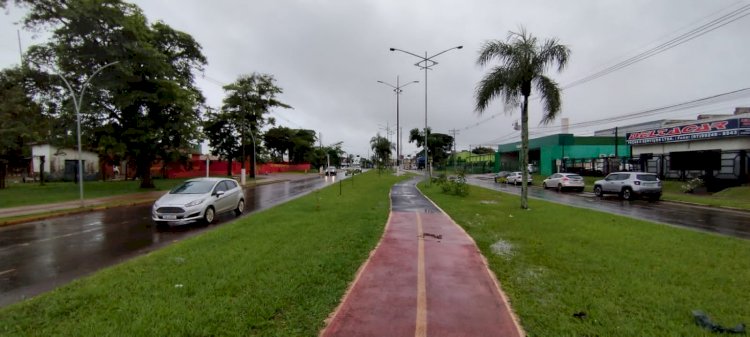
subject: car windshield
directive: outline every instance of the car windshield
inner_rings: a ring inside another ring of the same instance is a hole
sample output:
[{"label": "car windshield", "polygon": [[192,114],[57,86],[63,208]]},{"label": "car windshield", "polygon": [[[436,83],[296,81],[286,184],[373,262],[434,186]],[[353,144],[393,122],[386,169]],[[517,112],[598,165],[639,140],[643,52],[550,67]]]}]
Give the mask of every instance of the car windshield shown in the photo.
[{"label": "car windshield", "polygon": [[645,181],[656,181],[658,180],[656,175],[650,174],[640,174],[636,176],[638,180]]},{"label": "car windshield", "polygon": [[206,181],[187,181],[170,191],[170,194],[203,194],[207,193],[211,190],[214,185],[214,182]]}]

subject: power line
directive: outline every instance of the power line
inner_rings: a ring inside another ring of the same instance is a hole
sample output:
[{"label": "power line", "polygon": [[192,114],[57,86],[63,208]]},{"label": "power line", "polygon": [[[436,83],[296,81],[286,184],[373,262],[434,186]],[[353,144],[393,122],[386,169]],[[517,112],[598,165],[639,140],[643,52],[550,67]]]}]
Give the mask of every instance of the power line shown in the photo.
[{"label": "power line", "polygon": [[[652,115],[685,110],[724,102],[750,97],[750,87],[722,93],[704,97],[688,101],[640,111],[633,112],[607,118],[569,124],[569,129],[578,129],[593,126],[599,126],[610,123],[650,116]],[[529,128],[530,135],[549,134],[553,133],[560,126],[545,126]],[[484,143],[499,143],[517,137],[517,130],[510,133]]]},{"label": "power line", "polygon": [[563,86],[563,89],[571,88],[586,83],[614,72],[646,59],[664,52],[724,26],[728,24],[743,18],[750,14],[750,3],[720,17],[698,27],[690,31],[639,54],[616,64]]},{"label": "power line", "polygon": [[[750,15],[750,5],[744,5],[691,30],[629,58],[616,64],[574,81],[563,86],[562,89],[568,89],[594,80],[661,53],[713,31],[726,25]],[[490,121],[503,113],[497,113],[485,119],[462,128],[462,130],[467,130],[478,126]],[[743,2],[740,1],[706,16],[695,22],[699,22],[737,4]]]}]

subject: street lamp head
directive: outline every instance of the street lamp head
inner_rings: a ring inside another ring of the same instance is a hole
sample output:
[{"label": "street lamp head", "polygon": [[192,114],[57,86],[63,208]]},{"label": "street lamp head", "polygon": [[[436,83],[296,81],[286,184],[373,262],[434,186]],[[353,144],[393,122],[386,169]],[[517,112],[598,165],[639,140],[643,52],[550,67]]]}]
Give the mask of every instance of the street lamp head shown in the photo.
[{"label": "street lamp head", "polygon": [[389,47],[390,51],[394,51],[397,49],[395,48],[390,48]]},{"label": "street lamp head", "polygon": [[462,49],[463,48],[462,44],[461,46],[455,47],[458,49]]}]

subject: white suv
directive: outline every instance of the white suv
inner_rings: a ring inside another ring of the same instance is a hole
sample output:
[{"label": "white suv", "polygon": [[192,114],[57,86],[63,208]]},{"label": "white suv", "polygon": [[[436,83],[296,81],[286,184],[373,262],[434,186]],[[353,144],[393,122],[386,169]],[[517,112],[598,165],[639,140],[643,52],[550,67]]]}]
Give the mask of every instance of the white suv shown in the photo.
[{"label": "white suv", "polygon": [[594,183],[594,194],[601,197],[605,194],[619,194],[622,199],[631,200],[638,196],[645,196],[654,201],[660,199],[662,192],[662,185],[656,174],[641,172],[615,172],[606,176],[604,180],[599,180]]}]

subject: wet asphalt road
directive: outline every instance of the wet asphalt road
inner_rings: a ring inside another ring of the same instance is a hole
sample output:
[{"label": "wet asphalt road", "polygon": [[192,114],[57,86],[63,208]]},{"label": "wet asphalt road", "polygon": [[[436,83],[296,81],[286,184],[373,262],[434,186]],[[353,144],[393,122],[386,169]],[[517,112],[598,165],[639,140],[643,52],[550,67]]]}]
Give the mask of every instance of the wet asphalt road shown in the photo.
[{"label": "wet asphalt road", "polygon": [[[100,269],[157,249],[171,243],[197,234],[236,219],[232,212],[218,216],[212,225],[189,224],[165,228],[153,226],[150,216],[151,204],[147,204],[72,215],[0,228],[0,307],[19,301],[52,289]],[[315,177],[310,179],[274,183],[245,189],[246,209],[243,216],[256,211],[272,207],[333,183],[335,179]],[[337,178],[345,178],[342,173]]]},{"label": "wet asphalt road", "polygon": [[[553,190],[544,190],[538,186],[529,189],[529,197],[578,207],[591,209],[676,226],[741,238],[750,239],[750,212],[735,211],[660,201],[655,203],[644,200],[624,201],[615,196],[607,196],[603,198],[596,197],[591,193],[559,193]],[[491,180],[478,178],[480,177],[467,177],[467,182],[470,184],[520,195],[520,186],[501,184],[495,183]]]}]

